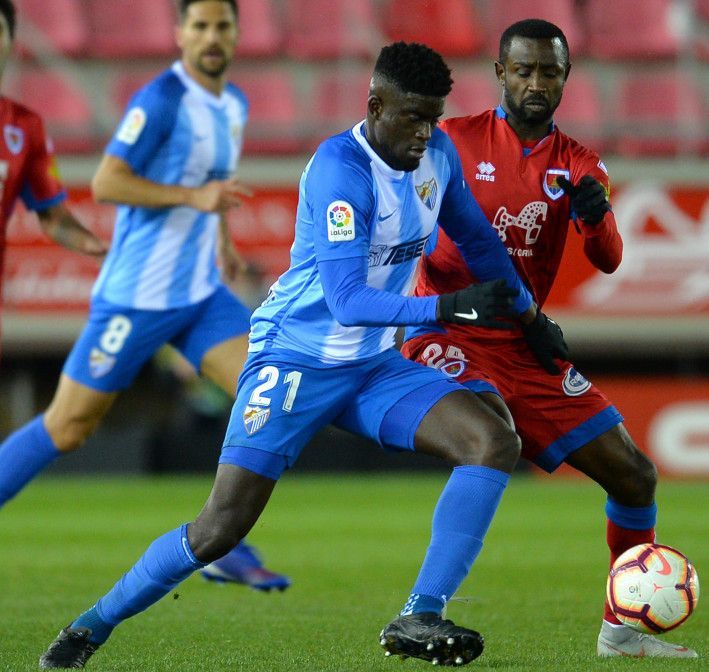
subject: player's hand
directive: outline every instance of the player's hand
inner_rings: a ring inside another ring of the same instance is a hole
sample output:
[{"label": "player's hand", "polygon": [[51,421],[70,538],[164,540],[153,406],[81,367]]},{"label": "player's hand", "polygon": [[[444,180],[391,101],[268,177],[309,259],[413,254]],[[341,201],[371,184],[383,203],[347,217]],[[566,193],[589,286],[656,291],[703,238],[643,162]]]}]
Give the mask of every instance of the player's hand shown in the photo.
[{"label": "player's hand", "polygon": [[437,304],[437,319],[442,322],[471,325],[496,329],[512,329],[515,325],[509,321],[504,321],[497,318],[513,318],[517,316],[513,308],[513,302],[517,295],[516,291],[508,287],[503,279],[479,284],[474,284],[452,293],[440,295]]},{"label": "player's hand", "polygon": [[566,177],[557,177],[557,183],[570,198],[572,208],[583,222],[589,225],[595,225],[599,223],[610,209],[604,186],[591,175],[584,175],[575,187]]},{"label": "player's hand", "polygon": [[538,310],[534,319],[530,323],[520,325],[528,346],[541,366],[550,374],[560,374],[560,369],[554,361],[554,357],[566,360],[569,358],[569,351],[561,329],[558,324],[546,316],[542,311]]},{"label": "player's hand", "polygon": [[226,180],[212,180],[199,187],[193,189],[190,198],[190,205],[199,211],[225,213],[230,209],[241,205],[245,197],[253,196],[253,191],[234,177]]}]

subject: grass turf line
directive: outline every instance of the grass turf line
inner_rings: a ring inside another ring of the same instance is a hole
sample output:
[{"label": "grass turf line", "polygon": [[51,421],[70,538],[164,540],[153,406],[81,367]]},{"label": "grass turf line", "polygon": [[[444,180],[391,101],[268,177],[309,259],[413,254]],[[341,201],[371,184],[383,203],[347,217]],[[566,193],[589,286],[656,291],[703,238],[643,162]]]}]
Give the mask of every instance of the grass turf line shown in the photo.
[{"label": "grass turf line", "polygon": [[[296,473],[285,475],[250,539],[265,553],[268,567],[290,574],[295,584],[285,593],[263,594],[240,587],[209,584],[195,575],[150,610],[122,624],[86,667],[95,670],[158,672],[182,671],[319,672],[400,671],[399,660],[385,659],[377,641],[379,629],[394,616],[408,595],[427,544],[432,510],[446,477],[444,473],[427,474],[307,476]],[[513,477],[478,562],[458,593],[470,601],[450,603],[448,617],[484,633],[487,650],[469,668],[499,671],[620,670],[700,670],[704,661],[598,660],[595,656],[595,640],[600,622],[607,558],[602,490],[581,480]],[[0,578],[0,671],[36,670],[38,657],[60,629],[110,587],[156,536],[194,517],[210,491],[211,478],[107,479],[43,478],[0,511],[0,536],[4,560]],[[707,483],[667,482],[660,483],[658,540],[679,547],[697,565],[701,581],[709,564],[706,517],[709,500]],[[708,656],[709,612],[701,601],[696,615],[667,638],[693,647]],[[425,669],[422,661],[406,661],[406,669]]]}]

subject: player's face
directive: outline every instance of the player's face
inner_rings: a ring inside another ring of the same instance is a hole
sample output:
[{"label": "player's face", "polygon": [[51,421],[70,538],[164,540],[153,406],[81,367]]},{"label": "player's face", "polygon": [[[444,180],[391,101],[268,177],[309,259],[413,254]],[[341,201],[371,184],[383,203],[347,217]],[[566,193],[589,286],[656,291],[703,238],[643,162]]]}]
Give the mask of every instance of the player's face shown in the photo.
[{"label": "player's face", "polygon": [[178,44],[182,51],[182,59],[189,73],[201,83],[210,80],[220,80],[231,63],[238,37],[238,29],[235,14],[230,4],[219,0],[202,0],[189,5],[182,23],[178,26],[176,36]]},{"label": "player's face", "polygon": [[369,98],[366,130],[368,141],[377,154],[391,167],[397,170],[412,171],[417,168],[424,154],[433,131],[443,113],[445,98],[403,92],[393,85],[375,88]]},{"label": "player's face", "polygon": [[516,123],[526,126],[548,125],[554,112],[561,101],[564,86],[569,69],[562,44],[558,38],[548,39],[538,39],[513,37],[505,62],[495,64],[498,79],[503,87],[503,107]]}]

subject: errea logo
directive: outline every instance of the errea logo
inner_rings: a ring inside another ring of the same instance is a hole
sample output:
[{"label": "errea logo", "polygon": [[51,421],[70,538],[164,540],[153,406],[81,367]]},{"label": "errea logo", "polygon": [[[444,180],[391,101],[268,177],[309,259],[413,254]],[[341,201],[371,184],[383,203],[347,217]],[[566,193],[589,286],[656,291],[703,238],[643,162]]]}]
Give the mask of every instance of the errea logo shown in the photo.
[{"label": "errea logo", "polygon": [[476,180],[482,181],[495,182],[495,177],[493,174],[496,170],[494,165],[489,162],[483,161],[476,165],[478,172],[476,175]]}]

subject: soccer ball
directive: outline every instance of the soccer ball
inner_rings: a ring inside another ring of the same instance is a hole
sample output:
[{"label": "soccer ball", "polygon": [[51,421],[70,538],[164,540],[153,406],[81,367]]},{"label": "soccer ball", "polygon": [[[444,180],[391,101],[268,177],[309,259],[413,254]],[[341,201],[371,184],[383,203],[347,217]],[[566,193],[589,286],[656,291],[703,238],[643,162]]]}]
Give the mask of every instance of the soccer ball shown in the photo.
[{"label": "soccer ball", "polygon": [[607,595],[612,611],[623,624],[645,633],[662,633],[678,627],[691,615],[699,599],[700,591],[698,578],[695,568],[682,553],[669,546],[651,543],[645,543],[633,547],[619,556],[610,571],[607,583]]}]

